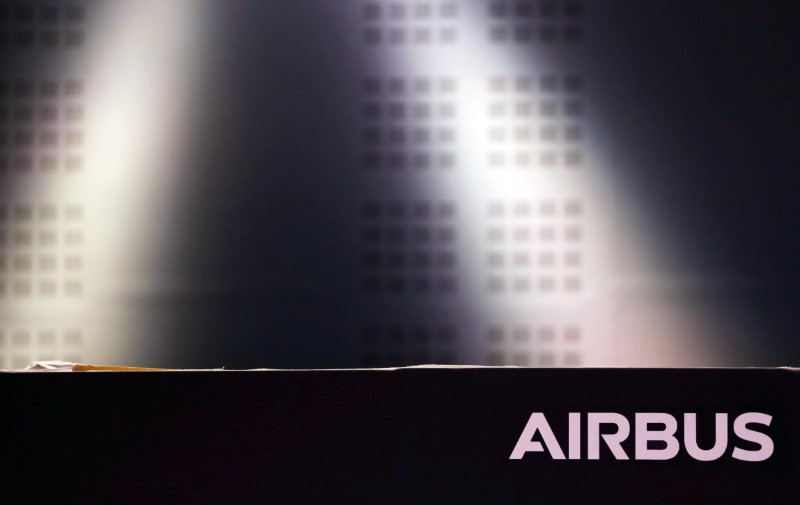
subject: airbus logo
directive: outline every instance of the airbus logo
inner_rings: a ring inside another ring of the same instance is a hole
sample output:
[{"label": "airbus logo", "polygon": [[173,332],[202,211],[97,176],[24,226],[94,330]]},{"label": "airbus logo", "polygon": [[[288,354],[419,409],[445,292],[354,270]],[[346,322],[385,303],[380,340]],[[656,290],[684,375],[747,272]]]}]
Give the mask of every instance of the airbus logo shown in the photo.
[{"label": "airbus logo", "polygon": [[[630,460],[630,456],[621,445],[631,435],[631,423],[627,417],[618,413],[608,412],[568,413],[568,439],[566,445],[567,455],[553,432],[544,413],[533,411],[508,459],[520,460],[528,453],[547,451],[553,460],[581,460],[584,455],[582,444],[582,423],[586,420],[586,460],[598,460],[601,456],[601,444],[605,445],[616,460]],[[684,413],[681,418],[683,425],[682,445],[677,436],[679,419],[669,413],[649,412],[634,414],[634,450],[632,455],[634,460],[668,460],[676,457],[683,448],[689,456],[698,461],[713,461],[722,458],[727,452],[732,437],[729,437],[729,413],[715,413],[715,433],[713,445],[701,447],[697,439],[697,413]],[[773,416],[758,412],[748,412],[738,415],[733,421],[733,449],[730,457],[741,461],[758,462],[767,460],[774,453],[774,443],[767,431]],[[541,441],[533,440],[537,434]],[[741,442],[748,442],[741,448]]]}]

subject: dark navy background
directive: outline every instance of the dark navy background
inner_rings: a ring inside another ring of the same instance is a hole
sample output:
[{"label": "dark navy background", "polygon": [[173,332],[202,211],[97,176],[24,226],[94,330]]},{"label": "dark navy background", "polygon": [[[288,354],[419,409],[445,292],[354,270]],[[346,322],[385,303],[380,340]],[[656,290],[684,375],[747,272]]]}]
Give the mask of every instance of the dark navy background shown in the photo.
[{"label": "dark navy background", "polygon": [[800,62],[795,56],[800,48],[800,10],[794,2],[642,1],[616,0],[594,9],[593,37],[588,42],[595,68],[607,80],[607,97],[593,105],[608,126],[619,178],[635,190],[628,194],[656,216],[656,233],[668,239],[682,255],[666,267],[671,275],[695,274],[715,281],[680,293],[685,297],[715,303],[756,321],[760,341],[750,363],[792,364],[800,357],[799,320],[795,308],[800,300],[800,204],[800,155],[796,140],[800,131]]}]

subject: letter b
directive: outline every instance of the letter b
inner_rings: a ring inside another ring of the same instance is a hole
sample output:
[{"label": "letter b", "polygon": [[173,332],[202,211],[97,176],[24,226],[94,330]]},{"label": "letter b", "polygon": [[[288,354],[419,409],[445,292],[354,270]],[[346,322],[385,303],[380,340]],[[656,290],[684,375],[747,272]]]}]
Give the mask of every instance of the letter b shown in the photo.
[{"label": "letter b", "polygon": [[[675,418],[669,414],[663,413],[637,413],[635,416],[635,458],[638,460],[666,460],[674,458],[678,454],[680,446],[678,441],[675,436],[677,429],[677,422]],[[649,449],[648,444],[651,441],[658,441],[666,443],[666,448],[662,449]],[[665,424],[665,429],[661,431],[652,431],[648,429],[648,424]]]}]

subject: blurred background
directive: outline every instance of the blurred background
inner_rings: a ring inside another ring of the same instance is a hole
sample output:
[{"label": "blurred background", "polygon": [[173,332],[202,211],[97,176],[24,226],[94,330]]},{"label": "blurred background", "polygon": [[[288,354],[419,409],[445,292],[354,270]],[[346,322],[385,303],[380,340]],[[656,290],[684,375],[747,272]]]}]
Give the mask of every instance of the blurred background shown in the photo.
[{"label": "blurred background", "polygon": [[0,15],[0,368],[22,368],[33,360],[56,359],[92,363],[176,367],[377,367],[435,363],[534,366],[772,366],[800,364],[800,191],[798,139],[800,132],[800,11],[792,1],[722,2],[711,0],[227,0],[2,0]]}]

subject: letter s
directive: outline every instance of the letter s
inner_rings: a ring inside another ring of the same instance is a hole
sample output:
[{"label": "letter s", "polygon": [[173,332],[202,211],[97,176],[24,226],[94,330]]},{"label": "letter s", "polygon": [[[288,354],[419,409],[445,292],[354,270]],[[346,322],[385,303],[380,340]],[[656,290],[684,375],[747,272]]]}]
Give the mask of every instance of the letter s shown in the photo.
[{"label": "letter s", "polygon": [[761,448],[755,451],[751,451],[745,450],[735,447],[732,454],[733,458],[745,461],[755,462],[767,460],[774,453],[774,443],[772,439],[764,433],[748,429],[747,425],[751,423],[769,426],[772,420],[772,416],[766,414],[755,412],[749,412],[738,416],[734,422],[734,433],[743,440],[758,444]]}]

